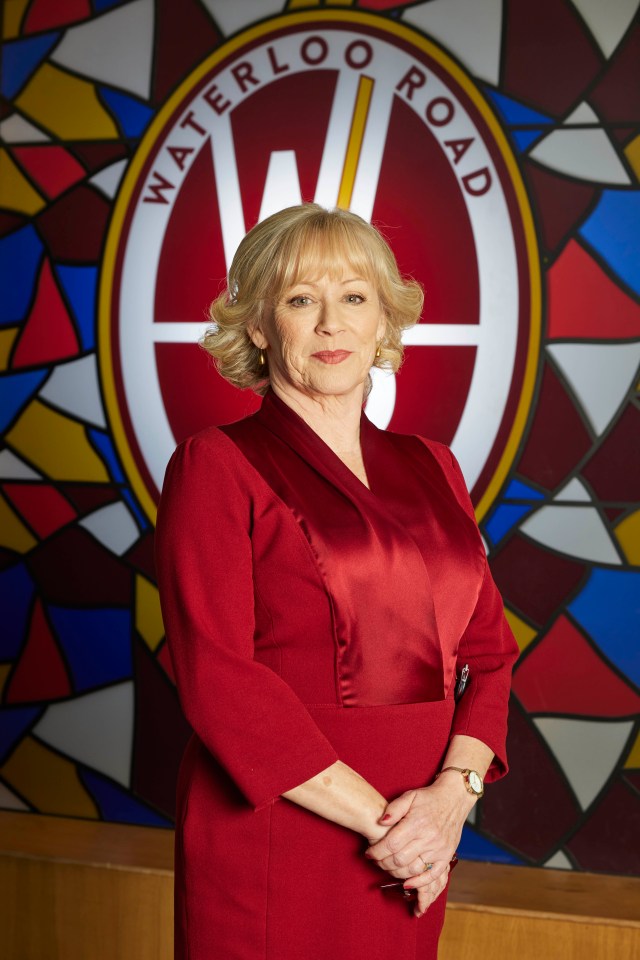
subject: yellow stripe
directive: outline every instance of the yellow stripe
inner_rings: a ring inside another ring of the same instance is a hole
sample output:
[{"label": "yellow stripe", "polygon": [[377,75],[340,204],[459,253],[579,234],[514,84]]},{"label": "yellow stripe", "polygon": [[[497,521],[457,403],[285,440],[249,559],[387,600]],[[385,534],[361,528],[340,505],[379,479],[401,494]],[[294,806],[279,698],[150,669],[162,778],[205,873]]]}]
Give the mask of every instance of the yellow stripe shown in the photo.
[{"label": "yellow stripe", "polygon": [[359,81],[357,97],[338,196],[337,206],[346,210],[350,207],[357,170],[371,98],[374,82],[371,78],[363,75]]}]

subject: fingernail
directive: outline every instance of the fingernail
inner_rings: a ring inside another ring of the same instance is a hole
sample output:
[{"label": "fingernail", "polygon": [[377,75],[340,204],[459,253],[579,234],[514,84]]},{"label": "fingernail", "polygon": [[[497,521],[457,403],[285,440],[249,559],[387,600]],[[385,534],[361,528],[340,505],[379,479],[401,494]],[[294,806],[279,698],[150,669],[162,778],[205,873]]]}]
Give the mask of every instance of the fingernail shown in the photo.
[{"label": "fingernail", "polygon": [[391,815],[387,813],[381,817],[381,821],[384,822],[389,821],[387,820],[391,819]]},{"label": "fingernail", "polygon": [[369,859],[373,859],[373,857],[370,853],[366,852],[365,852],[364,856]]}]

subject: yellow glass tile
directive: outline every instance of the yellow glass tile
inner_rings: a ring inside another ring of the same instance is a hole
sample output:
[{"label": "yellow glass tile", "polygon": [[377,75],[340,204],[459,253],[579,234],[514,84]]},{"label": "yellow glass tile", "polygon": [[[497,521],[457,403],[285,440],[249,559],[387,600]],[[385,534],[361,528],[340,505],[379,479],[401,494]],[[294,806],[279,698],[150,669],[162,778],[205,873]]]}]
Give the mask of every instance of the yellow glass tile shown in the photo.
[{"label": "yellow glass tile", "polygon": [[114,139],[119,137],[117,128],[111,117],[99,101],[93,84],[74,76],[46,62],[33,76],[16,101],[16,105],[26,114],[48,130],[65,139],[77,140],[98,139]]},{"label": "yellow glass tile", "polygon": [[10,354],[17,335],[20,329],[19,327],[11,327],[0,330],[0,371],[5,371],[7,368]]},{"label": "yellow glass tile", "polygon": [[46,202],[26,178],[13,159],[6,150],[0,150],[0,207],[29,215],[35,214],[45,206]]},{"label": "yellow glass tile", "polygon": [[638,734],[634,744],[625,762],[624,767],[630,769],[640,768],[640,734]]},{"label": "yellow glass tile", "polygon": [[37,541],[3,496],[0,494],[0,546],[21,553],[26,553],[36,545]]},{"label": "yellow glass tile", "polygon": [[5,40],[16,38],[18,37],[23,17],[30,0],[5,0],[1,17],[2,23],[2,35]]},{"label": "yellow glass tile", "polygon": [[537,631],[531,627],[512,611],[505,607],[505,615],[510,627],[513,632],[521,652],[537,637]]},{"label": "yellow glass tile", "polygon": [[3,694],[5,684],[10,672],[12,667],[12,663],[2,663],[0,666],[0,698]]},{"label": "yellow glass tile", "polygon": [[161,614],[158,589],[147,579],[141,575],[137,575],[136,580],[135,607],[135,618],[136,628],[151,650],[155,651],[164,636],[164,627]]},{"label": "yellow glass tile", "polygon": [[15,750],[0,770],[2,777],[31,804],[41,813],[99,819],[99,812],[95,803],[79,779],[75,765],[72,761],[59,755],[31,737],[26,737]]},{"label": "yellow glass tile", "polygon": [[629,563],[636,565],[640,565],[640,509],[620,521],[615,528],[615,535]]},{"label": "yellow glass tile", "polygon": [[29,405],[6,437],[7,441],[29,461],[51,478],[66,481],[85,481],[108,482],[110,477],[101,460],[88,441],[84,427],[79,423],[51,409],[35,399]]},{"label": "yellow glass tile", "polygon": [[638,135],[627,145],[624,151],[627,159],[630,165],[634,171],[638,180],[640,180],[640,135]]}]

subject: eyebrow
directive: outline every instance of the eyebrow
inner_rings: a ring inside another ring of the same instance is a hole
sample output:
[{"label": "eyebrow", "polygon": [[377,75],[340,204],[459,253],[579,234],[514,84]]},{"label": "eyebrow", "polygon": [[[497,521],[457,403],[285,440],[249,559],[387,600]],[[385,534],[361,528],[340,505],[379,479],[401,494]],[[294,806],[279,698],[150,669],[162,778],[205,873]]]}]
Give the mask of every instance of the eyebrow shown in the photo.
[{"label": "eyebrow", "polygon": [[[295,287],[299,285],[304,285],[314,287],[314,288],[318,286],[318,284],[314,282],[302,279],[299,279],[293,283],[289,289],[293,289]],[[367,279],[363,277],[355,277],[341,281],[341,285],[347,285],[356,282],[361,282],[368,283]]]}]

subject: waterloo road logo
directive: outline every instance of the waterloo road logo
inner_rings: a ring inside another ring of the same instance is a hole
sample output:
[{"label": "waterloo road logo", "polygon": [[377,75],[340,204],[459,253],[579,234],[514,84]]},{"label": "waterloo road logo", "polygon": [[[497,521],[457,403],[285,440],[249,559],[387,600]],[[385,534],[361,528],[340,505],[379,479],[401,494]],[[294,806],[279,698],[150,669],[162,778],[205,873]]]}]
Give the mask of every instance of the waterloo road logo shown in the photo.
[{"label": "waterloo road logo", "polygon": [[247,230],[261,218],[302,200],[349,208],[381,228],[391,243],[402,270],[423,282],[427,297],[422,322],[406,334],[406,362],[397,378],[377,371],[366,412],[378,425],[443,440],[454,447],[481,513],[486,510],[507,473],[525,426],[533,389],[539,342],[539,287],[538,258],[530,211],[514,158],[485,99],[462,70],[436,44],[395,22],[365,14],[326,10],[289,15],[261,23],[223,45],[188,78],[160,112],[132,162],[114,210],[101,288],[101,369],[113,433],[131,482],[149,515],[153,515],[166,463],[178,440],[208,424],[227,422],[256,409],[252,396],[233,390],[214,372],[196,343],[206,324],[206,307],[219,291],[235,249]]}]

